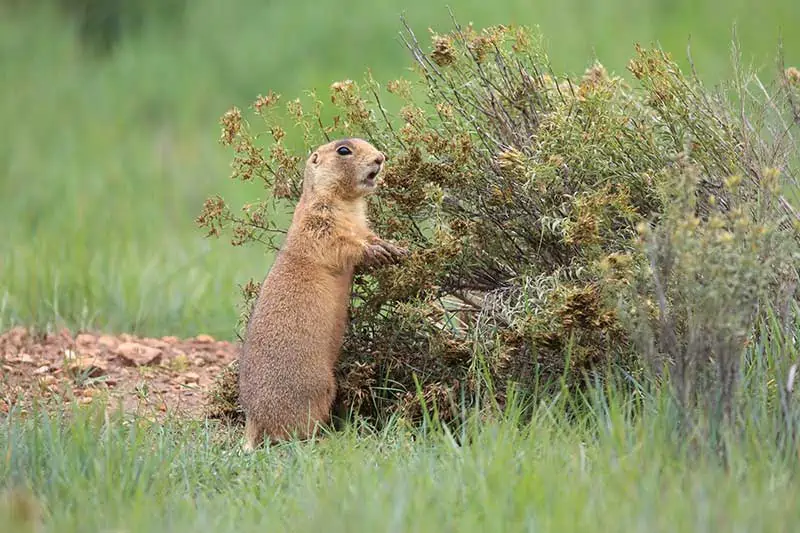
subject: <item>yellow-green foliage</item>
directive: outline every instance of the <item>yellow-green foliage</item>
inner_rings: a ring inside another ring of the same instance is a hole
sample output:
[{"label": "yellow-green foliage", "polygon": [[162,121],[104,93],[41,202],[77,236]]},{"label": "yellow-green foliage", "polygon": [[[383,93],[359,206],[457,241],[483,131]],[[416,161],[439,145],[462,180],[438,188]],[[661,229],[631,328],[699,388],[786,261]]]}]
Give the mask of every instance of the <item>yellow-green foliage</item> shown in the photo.
[{"label": "yellow-green foliage", "polygon": [[[692,413],[700,407],[705,421],[718,428],[720,423],[733,420],[738,380],[746,347],[754,338],[758,316],[766,310],[780,312],[787,321],[789,305],[796,300],[798,253],[797,245],[798,225],[778,202],[778,169],[763,169],[760,180],[747,187],[739,174],[730,176],[711,194],[702,188],[700,165],[683,156],[665,175],[661,187],[664,210],[654,228],[644,223],[639,227],[640,241],[649,266],[638,271],[632,285],[622,288],[620,301],[626,320],[645,362],[657,376],[668,370],[672,392],[689,424],[693,421]],[[705,204],[704,216],[698,216],[700,204]]]},{"label": "yellow-green foliage", "polygon": [[[238,108],[223,116],[221,141],[234,149],[233,176],[246,181],[259,179],[272,198],[233,212],[221,198],[210,198],[198,222],[213,234],[231,231],[233,244],[258,241],[276,249],[283,228],[276,226],[274,212],[298,200],[303,162],[309,150],[331,138],[363,136],[389,155],[380,193],[369,206],[376,232],[413,250],[407,262],[356,277],[350,326],[340,367],[341,401],[362,414],[378,418],[393,413],[412,414],[418,380],[427,401],[435,400],[446,415],[449,402],[474,397],[479,370],[488,369],[500,400],[508,379],[530,386],[537,377],[581,379],[585,373],[620,366],[633,372],[652,359],[635,358],[643,326],[631,310],[652,299],[650,262],[658,266],[667,243],[679,242],[681,274],[663,296],[681,311],[673,316],[680,329],[695,318],[695,312],[720,314],[714,305],[737,305],[736,331],[717,330],[720,336],[738,341],[752,329],[753,310],[766,294],[775,271],[793,276],[785,248],[776,245],[793,226],[770,223],[789,212],[776,187],[793,176],[788,139],[757,130],[775,122],[752,123],[722,98],[713,95],[660,51],[637,48],[629,69],[638,81],[636,88],[596,63],[578,81],[554,75],[537,37],[525,29],[500,26],[480,30],[457,25],[450,34],[433,34],[431,48],[425,51],[408,27],[404,39],[415,60],[415,77],[380,84],[369,75],[363,85],[347,79],[330,85],[330,106],[312,92],[307,100],[286,100],[273,93],[258,98],[252,108],[260,125],[253,127]],[[286,115],[301,130],[304,144],[299,150],[285,144]],[[787,98],[793,94],[786,77],[779,94]],[[770,236],[767,244],[759,240],[763,229]],[[739,175],[737,187],[724,187]]]}]

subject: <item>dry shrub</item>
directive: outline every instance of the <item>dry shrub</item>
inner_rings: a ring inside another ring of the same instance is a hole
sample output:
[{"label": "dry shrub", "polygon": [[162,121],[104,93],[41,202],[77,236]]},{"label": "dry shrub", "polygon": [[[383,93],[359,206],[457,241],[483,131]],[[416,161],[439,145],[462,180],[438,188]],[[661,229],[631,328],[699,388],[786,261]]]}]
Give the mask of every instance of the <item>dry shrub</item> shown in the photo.
[{"label": "dry shrub", "polygon": [[[659,50],[637,49],[629,68],[639,83],[636,89],[595,63],[578,81],[554,75],[537,36],[525,29],[500,26],[480,30],[456,24],[452,32],[434,37],[427,53],[408,26],[403,36],[415,62],[415,79],[390,81],[383,87],[369,75],[363,85],[347,80],[330,85],[330,106],[311,92],[306,100],[285,100],[273,93],[258,98],[252,108],[262,126],[255,129],[237,108],[223,116],[221,141],[234,149],[233,178],[261,181],[270,197],[234,211],[220,197],[210,198],[197,222],[212,235],[229,232],[234,246],[255,241],[277,251],[287,218],[283,211],[299,199],[303,161],[313,147],[336,137],[355,136],[367,139],[389,155],[381,192],[370,200],[370,216],[378,233],[413,250],[405,263],[356,276],[349,325],[339,370],[339,404],[376,422],[396,414],[414,416],[419,394],[436,403],[442,417],[455,416],[460,400],[474,401],[485,374],[491,378],[493,394],[502,404],[506,383],[513,381],[528,389],[543,378],[577,386],[587,374],[617,368],[636,373],[658,353],[679,360],[660,338],[644,359],[637,357],[643,322],[631,310],[650,297],[651,264],[658,267],[671,244],[639,238],[642,225],[675,240],[684,212],[671,207],[676,193],[692,209],[691,232],[681,228],[680,243],[689,255],[707,239],[719,240],[717,212],[724,228],[745,219],[747,241],[737,241],[731,252],[750,247],[761,224],[791,209],[774,186],[795,176],[788,159],[788,134],[766,137],[725,99],[714,95]],[[752,295],[725,295],[725,304],[754,306],[764,294],[761,281],[771,276],[771,263],[761,263]],[[752,264],[749,254],[728,271],[709,271],[708,275],[738,275]],[[664,296],[680,308],[692,295],[671,288]],[[301,146],[290,145],[284,126],[290,120],[302,137]],[[783,218],[772,237],[797,230]],[[794,94],[787,76],[779,91],[784,98]],[[680,279],[692,284],[701,273],[690,269]],[[736,188],[719,187],[734,175],[742,178]],[[738,105],[756,101],[747,90],[741,91]],[[709,227],[698,242],[694,242],[696,227]],[[692,319],[685,314],[669,318],[682,324]],[[760,202],[767,190],[771,196],[767,211]],[[760,108],[782,105],[771,97]],[[749,318],[736,323],[749,332]],[[655,320],[668,316],[656,306]],[[775,265],[787,259],[776,251]]]}]

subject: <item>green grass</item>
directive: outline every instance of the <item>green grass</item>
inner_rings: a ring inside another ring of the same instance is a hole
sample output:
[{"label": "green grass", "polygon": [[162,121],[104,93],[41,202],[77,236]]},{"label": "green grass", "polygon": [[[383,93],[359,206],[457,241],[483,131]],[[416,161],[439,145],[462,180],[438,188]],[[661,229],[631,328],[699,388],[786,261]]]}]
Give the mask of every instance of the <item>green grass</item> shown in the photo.
[{"label": "green grass", "polygon": [[667,404],[651,399],[632,406],[624,395],[596,395],[580,405],[577,416],[567,416],[568,401],[540,405],[528,426],[518,426],[514,414],[479,423],[470,422],[452,432],[434,424],[413,432],[394,427],[376,434],[351,428],[338,436],[314,442],[288,444],[248,455],[241,453],[239,434],[219,427],[174,421],[159,425],[101,416],[96,409],[26,419],[14,417],[0,435],[0,477],[15,487],[29,487],[44,508],[45,531],[72,532],[113,531],[125,532],[254,531],[400,532],[451,531],[785,531],[798,517],[797,455],[780,451],[772,438],[773,420],[750,424],[742,438],[732,441],[726,469],[712,454],[693,454],[676,439]]},{"label": "green grass", "polygon": [[[799,355],[774,328],[770,342],[758,342],[749,349],[737,425],[722,431],[719,441],[704,438],[702,417],[696,419],[695,431],[679,431],[679,413],[665,392],[611,379],[605,386],[590,386],[582,393],[567,389],[534,403],[510,400],[502,413],[495,408],[463,409],[461,420],[446,426],[429,416],[413,429],[396,421],[379,431],[355,424],[312,441],[286,443],[249,454],[241,450],[241,431],[214,423],[172,419],[158,423],[109,411],[98,401],[87,407],[65,407],[49,412],[12,410],[0,432],[0,521],[9,533],[29,533],[31,522],[17,520],[22,506],[7,503],[2,489],[34,499],[42,511],[43,533],[240,531],[357,532],[608,531],[789,531],[798,518],[800,448],[791,442],[777,406],[776,369]],[[715,443],[724,443],[724,457]]]},{"label": "green grass", "polygon": [[[263,194],[256,185],[250,188],[228,182],[230,154],[217,145],[219,116],[231,105],[245,106],[270,88],[292,97],[314,87],[324,92],[331,81],[346,78],[360,79],[370,66],[380,81],[401,77],[411,62],[397,37],[401,11],[423,39],[427,27],[446,29],[450,20],[443,1],[368,2],[361,0],[321,7],[318,2],[262,2],[238,0],[225,5],[209,0],[192,1],[183,25],[166,30],[157,25],[126,41],[109,59],[91,57],[80,49],[71,26],[47,9],[13,13],[0,6],[0,123],[0,228],[0,329],[14,323],[48,327],[93,328],[151,334],[191,335],[202,332],[229,338],[233,336],[239,295],[237,285],[264,275],[271,260],[259,249],[233,249],[224,241],[206,241],[192,223],[206,195],[219,192],[235,205]],[[557,69],[580,73],[595,53],[610,69],[622,73],[635,41],[657,41],[682,59],[690,34],[697,66],[710,82],[727,75],[732,25],[737,22],[746,61],[770,67],[781,27],[800,19],[800,4],[791,0],[721,2],[641,2],[607,1],[527,2],[511,0],[498,4],[470,0],[451,4],[460,20],[483,25],[497,23],[540,25]],[[800,63],[800,33],[786,26],[784,34],[788,63]]]}]

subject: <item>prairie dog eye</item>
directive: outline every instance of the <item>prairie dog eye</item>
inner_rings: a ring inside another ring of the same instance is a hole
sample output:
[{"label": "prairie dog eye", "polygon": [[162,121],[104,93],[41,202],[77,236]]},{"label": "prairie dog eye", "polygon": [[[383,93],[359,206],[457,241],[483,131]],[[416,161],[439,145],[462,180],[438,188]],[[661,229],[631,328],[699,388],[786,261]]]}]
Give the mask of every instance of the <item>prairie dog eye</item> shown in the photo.
[{"label": "prairie dog eye", "polygon": [[343,147],[340,147],[336,150],[338,154],[344,156],[352,154],[352,151],[348,148],[345,146],[341,146]]}]

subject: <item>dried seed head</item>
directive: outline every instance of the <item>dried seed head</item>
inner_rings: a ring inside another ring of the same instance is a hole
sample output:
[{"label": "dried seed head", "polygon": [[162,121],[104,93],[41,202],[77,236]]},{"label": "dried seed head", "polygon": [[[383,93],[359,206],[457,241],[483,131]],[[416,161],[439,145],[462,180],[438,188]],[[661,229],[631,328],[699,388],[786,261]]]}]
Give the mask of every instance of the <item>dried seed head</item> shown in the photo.
[{"label": "dried seed head", "polygon": [[281,96],[270,91],[266,96],[259,95],[254,103],[254,107],[257,113],[261,114],[264,109],[276,103]]},{"label": "dried seed head", "polygon": [[417,128],[421,128],[425,126],[426,121],[425,117],[424,110],[418,107],[411,105],[407,105],[400,109],[399,114],[402,119],[407,123],[412,125]]},{"label": "dried seed head", "polygon": [[517,28],[514,33],[514,41],[512,46],[512,50],[518,53],[529,49],[531,44],[530,36],[528,32],[523,28]]},{"label": "dried seed head", "polygon": [[388,82],[386,87],[388,92],[396,95],[402,98],[410,99],[412,92],[412,87],[411,83],[407,80],[399,80],[393,80]]},{"label": "dried seed head", "polygon": [[565,163],[564,162],[564,157],[558,154],[550,154],[547,159],[547,163],[550,165],[555,166],[560,166]]},{"label": "dried seed head", "polygon": [[399,134],[403,141],[407,143],[412,144],[419,140],[419,135],[414,127],[410,123],[406,123],[399,129]]},{"label": "dried seed head", "polygon": [[503,174],[516,176],[524,174],[526,166],[525,156],[515,148],[511,147],[503,150],[496,156],[495,161],[498,167]]},{"label": "dried seed head", "polygon": [[448,119],[452,119],[454,115],[454,111],[452,106],[447,103],[441,102],[436,104],[436,110],[443,118]]},{"label": "dried seed head", "polygon": [[335,82],[330,85],[330,89],[334,94],[341,93],[346,93],[352,91],[354,84],[353,80],[344,80]]},{"label": "dried seed head", "polygon": [[303,118],[304,113],[302,105],[298,97],[297,98],[287,103],[287,110],[296,120],[301,121]]},{"label": "dried seed head", "polygon": [[578,87],[577,96],[579,100],[583,100],[595,94],[597,94],[603,89],[609,86],[611,80],[604,66],[600,63],[596,63],[586,70]]},{"label": "dried seed head", "polygon": [[283,130],[280,126],[276,125],[271,128],[271,133],[275,142],[280,142],[285,136],[285,130]]},{"label": "dried seed head", "polygon": [[589,84],[596,86],[601,84],[609,80],[609,77],[607,71],[603,65],[598,62],[586,70],[583,76],[582,81],[583,84]]},{"label": "dried seed head", "polygon": [[435,63],[440,66],[446,66],[456,62],[456,52],[452,42],[452,39],[448,36],[433,35],[432,39],[433,41],[434,49],[431,55]]},{"label": "dried seed head", "polygon": [[287,180],[283,179],[280,180],[276,179],[273,188],[273,194],[275,198],[282,199],[292,199],[292,190],[290,184]]},{"label": "dried seed head", "polygon": [[233,107],[223,115],[220,121],[222,128],[220,142],[227,147],[231,145],[241,129],[242,116],[240,111],[237,107]]},{"label": "dried seed head", "polygon": [[485,35],[479,35],[469,42],[469,47],[472,52],[477,63],[482,63],[491,47],[493,42],[491,38]]},{"label": "dried seed head", "polygon": [[790,67],[786,69],[786,77],[790,83],[796,85],[800,85],[800,70],[796,67]]}]

